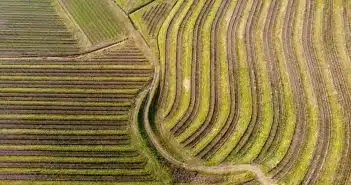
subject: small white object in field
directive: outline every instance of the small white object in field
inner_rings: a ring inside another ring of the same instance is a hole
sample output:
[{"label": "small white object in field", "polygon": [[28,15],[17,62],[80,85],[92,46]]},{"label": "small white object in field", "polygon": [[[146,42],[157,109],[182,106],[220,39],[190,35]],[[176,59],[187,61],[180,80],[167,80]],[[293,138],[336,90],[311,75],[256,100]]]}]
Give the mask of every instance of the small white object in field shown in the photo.
[{"label": "small white object in field", "polygon": [[183,86],[186,92],[187,91],[188,92],[190,88],[190,80],[186,78],[185,80],[184,78],[183,85]]}]

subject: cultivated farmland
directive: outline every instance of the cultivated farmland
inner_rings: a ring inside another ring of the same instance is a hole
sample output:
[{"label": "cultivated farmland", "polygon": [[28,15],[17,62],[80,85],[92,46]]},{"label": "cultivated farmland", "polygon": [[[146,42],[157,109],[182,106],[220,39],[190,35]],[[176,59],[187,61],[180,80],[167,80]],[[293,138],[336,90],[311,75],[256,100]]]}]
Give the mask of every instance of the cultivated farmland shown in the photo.
[{"label": "cultivated farmland", "polygon": [[115,11],[111,6],[114,4],[105,0],[100,1],[70,0],[60,0],[60,2],[76,23],[81,29],[88,38],[91,44],[98,44],[105,41],[112,41],[117,39],[123,37],[126,31],[124,26],[121,21],[118,17],[119,12]]},{"label": "cultivated farmland", "polygon": [[20,0],[0,0],[0,55],[5,57],[16,56],[60,55],[76,53],[80,50],[77,44],[77,40],[73,38],[73,35],[67,29],[62,20],[57,13],[55,9],[53,0],[32,0],[31,2]]},{"label": "cultivated farmland", "polygon": [[170,10],[156,37],[159,55],[160,72],[149,100],[149,107],[152,111],[145,123],[145,127],[155,139],[151,139],[155,146],[167,159],[189,171],[196,170],[205,172],[220,173],[222,168],[253,172],[254,176],[247,175],[243,178],[232,178],[232,183],[261,184],[350,184],[350,178],[350,129],[349,105],[350,93],[350,85],[349,19],[350,5],[348,1],[299,0],[279,1],[275,0],[265,1],[250,0],[222,1],[203,0],[193,1],[179,0]]},{"label": "cultivated farmland", "polygon": [[0,184],[185,184],[189,185],[202,184],[326,184],[351,185],[351,3],[347,0],[137,0],[29,0],[0,0],[0,73]]}]

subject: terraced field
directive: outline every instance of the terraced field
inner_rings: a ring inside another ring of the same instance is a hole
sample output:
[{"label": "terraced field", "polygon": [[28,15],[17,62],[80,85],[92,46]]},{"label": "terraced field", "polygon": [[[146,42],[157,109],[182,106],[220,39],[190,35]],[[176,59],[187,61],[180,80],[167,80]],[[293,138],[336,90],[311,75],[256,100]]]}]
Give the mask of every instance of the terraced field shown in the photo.
[{"label": "terraced field", "polygon": [[0,0],[0,38],[3,51],[0,55],[0,105],[0,184],[188,184],[326,184],[351,185],[351,3],[347,0],[176,0],[135,1],[103,0],[45,0],[15,1]]},{"label": "terraced field", "polygon": [[143,18],[147,23],[148,21],[147,28],[148,26],[149,35],[150,35],[154,36],[156,33],[156,31],[160,21],[162,21],[161,17],[162,18],[166,12],[168,8],[168,4],[166,3],[158,3],[158,4],[151,7],[148,11],[144,12],[143,17]]},{"label": "terraced field", "polygon": [[[194,170],[209,173],[223,174],[222,168],[234,171],[240,171],[246,175],[248,170],[256,175],[243,178],[231,178],[230,183],[263,184],[350,184],[350,109],[350,77],[349,22],[350,2],[341,0],[293,0],[285,1],[271,0],[267,1],[253,0],[218,1],[208,0],[186,1],[181,0],[176,2],[166,17],[156,37],[159,56],[160,72],[148,99],[149,103],[145,105],[152,114],[145,112],[144,125],[151,141],[162,156],[188,171]],[[158,10],[150,5],[150,11],[144,13],[146,18]],[[142,23],[140,19],[133,17],[136,23]]]}]

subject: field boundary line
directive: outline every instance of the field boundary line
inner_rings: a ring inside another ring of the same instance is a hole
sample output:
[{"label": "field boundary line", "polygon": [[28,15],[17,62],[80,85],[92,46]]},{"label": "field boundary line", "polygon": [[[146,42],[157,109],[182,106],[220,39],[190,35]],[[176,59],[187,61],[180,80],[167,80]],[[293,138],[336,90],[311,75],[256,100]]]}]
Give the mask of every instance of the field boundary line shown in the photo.
[{"label": "field boundary line", "polygon": [[93,49],[95,50],[90,50],[83,52],[71,55],[63,56],[53,56],[43,57],[39,56],[33,57],[18,57],[4,58],[0,57],[0,61],[5,60],[19,60],[17,59],[26,60],[43,60],[41,59],[63,60],[72,59],[70,60],[77,59],[81,59],[79,58],[84,57],[87,55],[92,55],[97,52],[100,52],[104,50],[109,49],[113,47],[116,47],[120,45],[129,40],[129,38],[124,38],[124,39],[117,41],[111,44],[106,45]]},{"label": "field boundary line", "polygon": [[129,14],[127,15],[135,13],[136,11],[140,10],[145,7],[149,5],[155,1],[156,0],[150,0],[150,1],[140,6],[130,10],[131,11],[126,12]]},{"label": "field boundary line", "polygon": [[215,166],[207,166],[194,164],[190,164],[180,161],[171,155],[162,145],[157,136],[154,132],[150,124],[149,119],[149,114],[148,110],[149,110],[155,94],[157,87],[156,85],[159,80],[157,76],[152,82],[150,91],[147,97],[146,95],[147,101],[145,107],[145,112],[143,112],[144,116],[143,125],[150,140],[157,151],[160,155],[173,164],[179,167],[192,171],[198,171],[207,173],[218,174],[226,174],[241,171],[248,171],[253,172],[261,183],[265,185],[272,185],[277,183],[271,179],[272,178],[266,175],[257,165],[249,164],[219,165]]},{"label": "field boundary line", "polygon": [[[83,44],[79,45],[81,46],[81,52],[78,54],[84,54],[88,53],[105,48],[113,45],[120,42],[128,39],[128,36],[122,36],[118,39],[114,39],[101,42],[96,44],[92,44],[92,42],[86,34],[73,17],[71,13],[70,13],[62,0],[57,0],[60,6],[64,11],[64,12],[68,17],[69,19],[76,28],[77,29],[82,33],[83,37],[82,39],[78,39],[78,40],[82,40]],[[111,8],[114,15],[115,16],[117,16],[115,11],[112,10],[117,7],[113,6],[111,6],[111,2],[106,0],[105,0],[107,5],[108,5],[108,8]],[[87,40],[89,43],[86,45],[84,45],[84,40]],[[119,8],[121,13],[124,13],[123,9]],[[129,16],[125,15],[126,16],[128,17]]]},{"label": "field boundary line", "polygon": [[[150,85],[149,89],[145,89],[143,93],[144,99],[146,99],[146,104],[144,108],[145,111],[142,113],[144,118],[143,120],[143,126],[146,132],[148,138],[159,154],[167,160],[176,166],[181,167],[187,170],[194,171],[198,171],[207,173],[218,174],[226,174],[241,171],[248,171],[253,172],[256,176],[259,182],[265,185],[275,185],[276,183],[270,176],[266,175],[260,167],[256,165],[250,164],[236,164],[232,165],[228,164],[213,166],[207,166],[195,164],[190,164],[180,161],[174,157],[163,147],[156,134],[153,130],[151,125],[149,121],[149,111],[154,97],[156,93],[157,87],[158,82],[159,84],[159,73],[160,67],[158,63],[155,66],[154,78]],[[150,91],[146,94],[145,91]]]}]

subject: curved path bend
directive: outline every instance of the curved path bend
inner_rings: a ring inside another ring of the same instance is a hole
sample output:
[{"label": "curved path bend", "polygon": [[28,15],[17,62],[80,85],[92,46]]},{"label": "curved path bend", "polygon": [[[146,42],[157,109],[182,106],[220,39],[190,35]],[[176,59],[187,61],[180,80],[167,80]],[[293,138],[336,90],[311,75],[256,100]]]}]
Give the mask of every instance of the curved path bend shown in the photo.
[{"label": "curved path bend", "polygon": [[143,125],[148,137],[159,154],[168,161],[174,165],[185,169],[191,171],[196,171],[214,174],[225,174],[237,172],[242,171],[249,171],[255,174],[259,182],[264,185],[270,185],[277,184],[271,178],[265,175],[265,174],[258,166],[250,164],[223,165],[211,166],[207,166],[196,164],[192,164],[184,162],[179,160],[174,157],[166,150],[158,139],[158,137],[154,131],[149,121],[149,113],[150,107],[153,101],[153,98],[157,89],[158,80],[158,72],[156,71],[155,75],[156,77],[152,83],[151,88],[152,88],[150,93],[147,93],[147,90],[143,92],[141,96],[145,96],[143,97],[148,99],[144,108],[145,111],[143,112],[144,116]]}]

